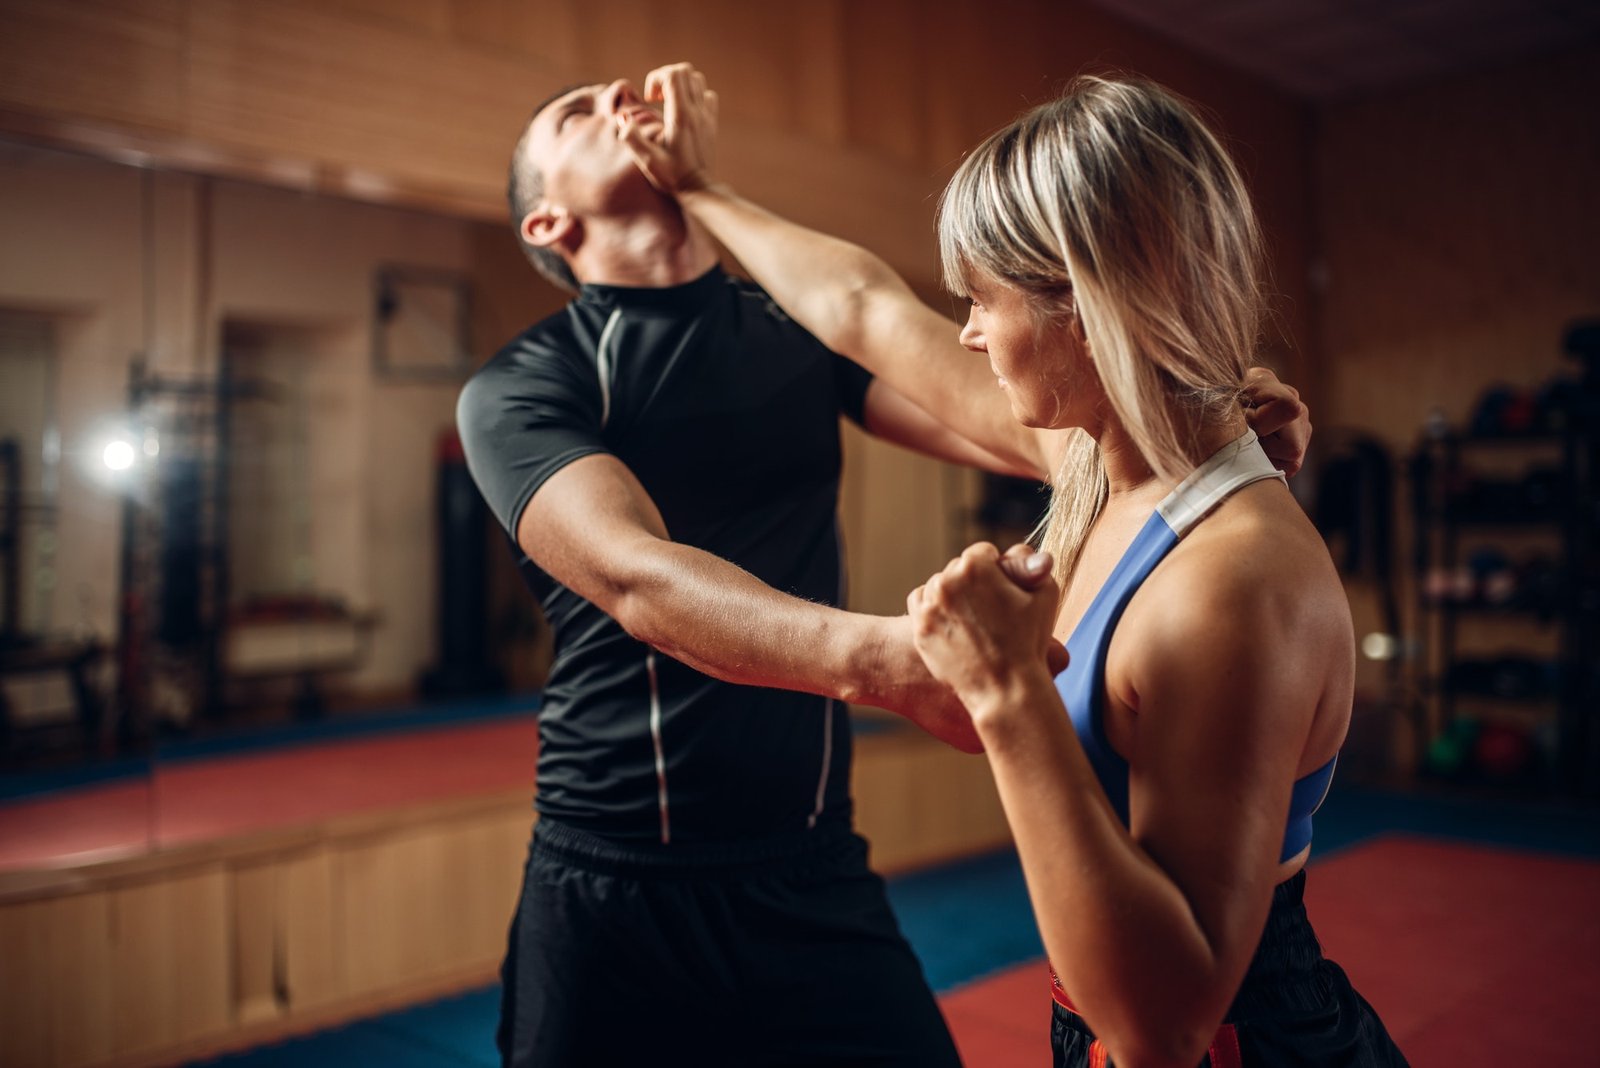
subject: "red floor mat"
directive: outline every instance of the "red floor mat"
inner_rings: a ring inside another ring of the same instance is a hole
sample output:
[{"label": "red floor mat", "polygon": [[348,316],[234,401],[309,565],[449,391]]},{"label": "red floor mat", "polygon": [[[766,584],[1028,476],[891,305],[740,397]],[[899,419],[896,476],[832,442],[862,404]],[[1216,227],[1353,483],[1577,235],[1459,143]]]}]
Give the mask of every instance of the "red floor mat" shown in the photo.
[{"label": "red floor mat", "polygon": [[161,765],[150,779],[80,789],[0,806],[0,870],[63,865],[110,856],[281,827],[310,824],[348,813],[525,787],[532,799],[537,749],[537,722],[529,718],[315,743],[268,751]]},{"label": "red floor mat", "polygon": [[[1593,1006],[1600,997],[1600,863],[1403,836],[1387,836],[1351,848],[1310,869],[1307,906],[1326,953],[1341,964],[1382,1017],[1413,1065],[1494,1066],[1509,1064],[1586,1065],[1600,1063],[1591,1039]],[[1048,977],[1042,964],[1023,965],[941,999],[968,1068],[1020,1068],[1048,1064]]]}]

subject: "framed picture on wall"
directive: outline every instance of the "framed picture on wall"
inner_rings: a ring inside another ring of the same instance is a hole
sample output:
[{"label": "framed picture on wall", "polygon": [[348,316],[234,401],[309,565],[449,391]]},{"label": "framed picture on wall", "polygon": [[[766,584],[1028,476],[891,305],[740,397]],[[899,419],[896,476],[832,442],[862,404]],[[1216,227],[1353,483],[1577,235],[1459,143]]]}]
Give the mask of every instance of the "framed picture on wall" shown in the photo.
[{"label": "framed picture on wall", "polygon": [[384,264],[375,275],[373,346],[374,371],[381,377],[427,380],[457,380],[469,375],[475,365],[470,343],[471,283],[466,274],[435,268]]}]

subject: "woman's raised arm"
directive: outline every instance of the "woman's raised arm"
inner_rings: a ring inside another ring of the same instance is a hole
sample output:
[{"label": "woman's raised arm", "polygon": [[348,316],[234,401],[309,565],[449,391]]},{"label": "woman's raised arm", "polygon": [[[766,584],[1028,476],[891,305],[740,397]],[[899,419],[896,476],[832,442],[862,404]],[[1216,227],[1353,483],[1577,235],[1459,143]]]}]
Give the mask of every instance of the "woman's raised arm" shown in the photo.
[{"label": "woman's raised arm", "polygon": [[716,125],[716,94],[706,89],[703,75],[684,63],[652,71],[645,84],[646,99],[664,102],[664,122],[659,136],[647,136],[626,120],[619,132],[654,185],[677,196],[685,212],[717,238],[788,314],[830,348],[856,360],[958,434],[1022,470],[1046,478],[1058,449],[1056,432],[1033,431],[1018,424],[987,363],[961,346],[955,324],[923,303],[897,273],[878,256],[857,245],[787,221],[712,181],[710,172]]}]

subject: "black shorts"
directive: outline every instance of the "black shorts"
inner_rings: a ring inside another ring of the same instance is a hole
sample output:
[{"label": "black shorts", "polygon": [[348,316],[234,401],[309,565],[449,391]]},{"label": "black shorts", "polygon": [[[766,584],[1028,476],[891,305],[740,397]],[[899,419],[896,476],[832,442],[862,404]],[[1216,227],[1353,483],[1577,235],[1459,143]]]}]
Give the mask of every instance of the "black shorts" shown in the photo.
[{"label": "black shorts", "polygon": [[[1323,957],[1303,907],[1304,869],[1276,888],[1266,928],[1239,992],[1224,1019],[1234,1032],[1225,1042],[1220,1038],[1200,1063],[1203,1068],[1273,1068],[1290,1064],[1323,1068],[1406,1068],[1407,1062],[1370,1005],[1355,990],[1341,968]],[[1051,1035],[1055,1068],[1073,1068],[1102,1063],[1114,1068],[1114,1062],[1095,1056],[1095,1039],[1084,1018],[1054,1002]]]},{"label": "black shorts", "polygon": [[536,826],[505,963],[498,1045],[506,1066],[742,1065],[960,1066],[954,1044],[918,963],[889,909],[882,880],[866,867],[866,843],[847,828],[809,832],[790,841],[715,848],[627,849],[545,819]]}]

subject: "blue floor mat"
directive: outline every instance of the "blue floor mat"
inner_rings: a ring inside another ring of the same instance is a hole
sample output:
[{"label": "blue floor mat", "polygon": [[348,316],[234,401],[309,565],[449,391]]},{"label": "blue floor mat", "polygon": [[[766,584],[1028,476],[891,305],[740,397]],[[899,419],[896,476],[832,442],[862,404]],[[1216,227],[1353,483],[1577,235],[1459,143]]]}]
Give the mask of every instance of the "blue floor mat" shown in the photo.
[{"label": "blue floor mat", "polygon": [[498,1011],[498,986],[476,990],[309,1036],[203,1062],[210,1068],[349,1068],[353,1066],[383,1066],[387,1068],[496,1068],[500,1063],[494,1040]]},{"label": "blue floor mat", "polygon": [[1019,861],[1013,850],[1008,850],[889,881],[889,896],[906,938],[917,952],[931,986],[940,993],[1043,954],[1042,943],[1034,922]]}]

